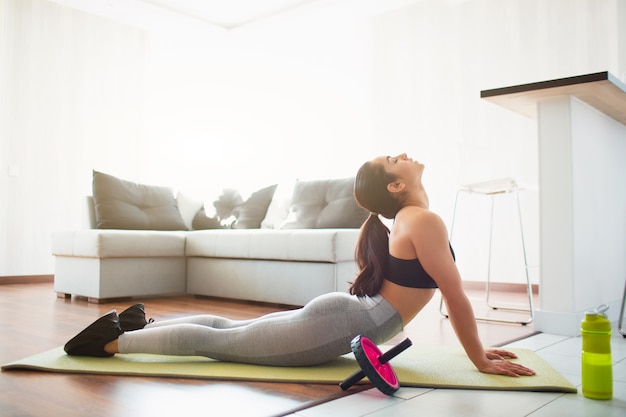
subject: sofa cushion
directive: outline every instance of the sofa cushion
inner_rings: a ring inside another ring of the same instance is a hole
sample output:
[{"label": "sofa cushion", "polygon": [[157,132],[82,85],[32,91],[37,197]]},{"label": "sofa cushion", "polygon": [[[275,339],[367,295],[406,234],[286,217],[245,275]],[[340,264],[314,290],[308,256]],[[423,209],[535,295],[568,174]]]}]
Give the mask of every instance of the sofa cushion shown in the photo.
[{"label": "sofa cushion", "polygon": [[295,185],[289,213],[285,223],[280,227],[284,229],[305,228],[359,228],[367,217],[368,212],[358,206],[353,196],[354,178],[337,179],[308,181],[297,181]]},{"label": "sofa cushion", "polygon": [[350,261],[354,261],[354,252],[360,229],[300,229],[288,230],[256,229],[254,230],[215,230],[186,232],[186,256],[191,257],[201,257],[243,259],[256,259],[311,262],[329,262],[333,263]]},{"label": "sofa cushion", "polygon": [[85,229],[85,230],[61,232],[54,232],[52,240],[52,253],[56,256],[91,258],[127,258],[156,257],[160,258],[169,257],[184,257],[186,237],[184,231],[167,231],[109,230]]},{"label": "sofa cushion", "polygon": [[167,187],[145,185],[128,181],[93,170],[93,195],[96,217],[96,227],[102,229],[164,230],[183,230],[187,229],[178,209],[172,190]]}]

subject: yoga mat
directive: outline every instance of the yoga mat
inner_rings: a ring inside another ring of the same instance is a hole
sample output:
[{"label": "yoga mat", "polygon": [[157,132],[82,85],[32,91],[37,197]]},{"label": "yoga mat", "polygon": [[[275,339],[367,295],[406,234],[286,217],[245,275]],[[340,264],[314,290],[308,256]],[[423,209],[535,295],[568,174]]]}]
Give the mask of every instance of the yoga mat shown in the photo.
[{"label": "yoga mat", "polygon": [[[140,354],[119,354],[109,358],[98,358],[67,356],[60,347],[1,366],[3,371],[19,369],[67,373],[101,374],[125,376],[144,376],[228,380],[248,380],[302,383],[318,383],[337,384],[360,368],[353,355],[349,354],[323,365],[310,367],[269,367],[216,361],[203,357],[186,357]],[[412,346],[394,358],[390,362],[402,386],[415,387],[535,391],[577,392],[576,388],[534,352],[526,349],[509,349],[518,355],[517,361],[536,371],[536,376],[515,378],[479,373],[461,348]],[[390,347],[380,346],[383,353]]]}]

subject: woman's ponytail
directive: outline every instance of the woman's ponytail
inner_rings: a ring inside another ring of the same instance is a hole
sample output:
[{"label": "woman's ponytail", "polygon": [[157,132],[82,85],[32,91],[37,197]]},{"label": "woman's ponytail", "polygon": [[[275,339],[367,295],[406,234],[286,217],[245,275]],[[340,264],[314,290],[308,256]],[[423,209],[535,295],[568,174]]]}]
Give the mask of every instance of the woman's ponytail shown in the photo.
[{"label": "woman's ponytail", "polygon": [[359,273],[350,288],[350,293],[359,296],[373,296],[379,292],[383,282],[386,266],[389,242],[389,230],[375,213],[371,213],[362,226],[355,253],[356,262],[359,269]]},{"label": "woman's ponytail", "polygon": [[400,202],[392,196],[386,187],[397,178],[386,172],[381,164],[366,162],[359,170],[355,179],[354,195],[357,202],[360,206],[370,211],[370,215],[362,225],[355,252],[356,261],[359,271],[355,280],[350,286],[350,293],[359,296],[373,296],[379,292],[385,277],[386,267],[389,251],[389,228],[380,220],[380,215],[389,219],[393,219],[401,207]]}]

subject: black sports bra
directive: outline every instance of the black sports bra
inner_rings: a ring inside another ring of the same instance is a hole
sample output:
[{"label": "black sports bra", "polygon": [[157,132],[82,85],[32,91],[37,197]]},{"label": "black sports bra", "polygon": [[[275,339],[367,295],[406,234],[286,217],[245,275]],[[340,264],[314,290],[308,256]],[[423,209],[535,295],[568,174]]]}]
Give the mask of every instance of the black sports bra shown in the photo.
[{"label": "black sports bra", "polygon": [[[391,282],[404,287],[415,288],[438,288],[438,286],[431,276],[426,272],[417,258],[408,260],[400,259],[390,255],[388,257],[386,279]],[[453,258],[455,258],[455,254],[451,246],[450,248]]]}]

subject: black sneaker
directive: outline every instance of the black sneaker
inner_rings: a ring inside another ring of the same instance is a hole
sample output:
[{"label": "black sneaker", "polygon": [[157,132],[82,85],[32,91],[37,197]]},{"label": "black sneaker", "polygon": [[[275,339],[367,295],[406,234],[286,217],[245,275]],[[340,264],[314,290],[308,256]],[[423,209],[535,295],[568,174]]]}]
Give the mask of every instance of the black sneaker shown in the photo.
[{"label": "black sneaker", "polygon": [[132,306],[128,308],[121,313],[119,315],[120,326],[123,331],[130,331],[142,329],[149,323],[151,323],[155,320],[151,319],[146,321],[144,303],[140,303]]},{"label": "black sneaker", "polygon": [[65,352],[69,355],[78,356],[105,357],[109,357],[114,355],[104,351],[104,346],[108,343],[118,338],[123,332],[120,326],[119,318],[115,310],[112,311],[101,317],[90,325],[69,341],[68,341],[64,347]]}]

